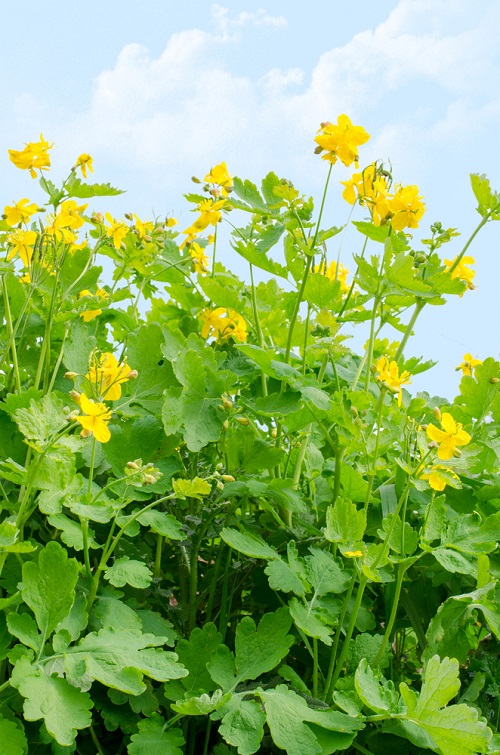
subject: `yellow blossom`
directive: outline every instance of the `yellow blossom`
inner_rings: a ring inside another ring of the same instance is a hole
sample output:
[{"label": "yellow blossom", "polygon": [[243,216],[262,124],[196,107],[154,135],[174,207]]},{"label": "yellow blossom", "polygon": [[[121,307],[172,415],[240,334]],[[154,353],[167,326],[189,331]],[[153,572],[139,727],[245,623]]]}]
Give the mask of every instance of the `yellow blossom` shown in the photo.
[{"label": "yellow blossom", "polygon": [[340,263],[338,264],[333,260],[327,267],[326,260],[315,266],[314,272],[320,273],[332,281],[338,280],[340,283],[340,290],[342,294],[348,293],[349,288],[347,281],[347,277],[349,270]]},{"label": "yellow blossom", "polygon": [[83,152],[77,159],[75,166],[75,168],[79,167],[81,171],[82,175],[86,180],[87,177],[87,170],[93,173],[93,158],[89,155]]},{"label": "yellow blossom", "polygon": [[391,361],[385,356],[383,356],[376,362],[376,369],[378,372],[376,379],[386,384],[390,391],[398,395],[398,406],[401,406],[402,400],[402,386],[411,383],[411,374],[406,370],[399,374],[399,369],[395,360]]},{"label": "yellow blossom", "polygon": [[463,358],[464,361],[455,369],[458,370],[462,369],[462,374],[465,375],[472,376],[475,367],[484,363],[480,360],[476,359],[469,353],[466,353]]},{"label": "yellow blossom", "polygon": [[462,429],[463,427],[461,423],[456,423],[451,414],[444,412],[441,419],[442,431],[433,424],[429,424],[426,431],[429,438],[439,444],[437,455],[439,459],[447,460],[453,457],[457,447],[466,445],[470,443],[471,437],[467,432]]},{"label": "yellow blossom", "polygon": [[425,212],[425,206],[419,193],[419,188],[413,184],[408,186],[398,186],[394,194],[388,201],[388,208],[392,216],[391,223],[394,230],[400,231],[407,227],[410,228],[417,228],[420,220]]},{"label": "yellow blossom", "polygon": [[154,225],[152,221],[142,221],[136,214],[132,214],[135,220],[135,229],[140,239],[143,240],[153,231]]},{"label": "yellow blossom", "polygon": [[201,333],[201,337],[205,339],[212,335],[214,331],[218,332],[220,327],[223,327],[222,322],[223,319],[226,314],[226,310],[223,308],[217,308],[213,310],[207,309],[202,310],[198,316],[203,323]]},{"label": "yellow blossom", "polygon": [[80,423],[82,427],[81,436],[86,437],[93,435],[97,441],[104,443],[108,442],[111,436],[108,424],[113,412],[104,404],[96,402],[88,398],[85,394],[81,394],[79,398],[79,406],[85,415],[76,417],[76,421]]},{"label": "yellow blossom", "polygon": [[88,203],[80,205],[73,199],[66,199],[59,207],[58,213],[55,218],[55,224],[57,228],[69,228],[76,230],[83,226],[86,220],[81,215],[87,207]]},{"label": "yellow blossom", "polygon": [[106,230],[106,234],[108,237],[113,239],[113,243],[116,249],[119,249],[129,229],[123,221],[113,219],[109,212],[106,212],[105,217],[110,225],[109,227],[105,226]]},{"label": "yellow blossom", "polygon": [[317,153],[321,153],[324,149],[327,152],[321,157],[334,165],[338,158],[344,165],[349,166],[354,162],[357,167],[358,155],[357,147],[369,141],[369,134],[360,126],[354,126],[348,116],[344,114],[339,116],[337,125],[327,122],[322,124],[314,141],[318,144]]},{"label": "yellow blossom", "polygon": [[202,338],[206,338],[214,334],[220,344],[230,338],[240,342],[246,341],[248,336],[246,321],[241,315],[232,309],[217,308],[214,310],[205,309],[198,316],[203,322],[201,333]]},{"label": "yellow blossom", "polygon": [[222,162],[211,169],[209,173],[205,176],[204,180],[206,183],[215,184],[220,189],[220,193],[224,196],[228,196],[228,192],[232,190],[232,178],[228,173],[226,163]]},{"label": "yellow blossom", "polygon": [[194,264],[194,268],[195,272],[202,274],[206,274],[208,270],[209,261],[205,253],[204,248],[200,246],[197,242],[193,242],[190,247],[189,252]]},{"label": "yellow blossom", "polygon": [[373,163],[368,166],[360,173],[355,173],[351,178],[346,181],[341,182],[345,187],[342,196],[349,203],[354,205],[357,199],[361,206],[366,206],[369,210],[373,221],[376,226],[380,226],[390,215],[388,206],[389,188],[386,177],[379,168]]},{"label": "yellow blossom", "polygon": [[420,475],[420,478],[428,481],[431,488],[436,491],[443,491],[447,484],[452,484],[454,480],[459,480],[459,477],[450,469],[442,465],[434,465],[429,471]]},{"label": "yellow blossom", "polygon": [[[103,289],[97,289],[96,293],[92,294],[89,290],[86,289],[79,292],[79,298],[90,297],[94,296],[102,300],[108,298],[108,293]],[[102,309],[89,309],[79,314],[85,322],[89,322],[102,313]]]},{"label": "yellow blossom", "polygon": [[88,374],[85,377],[90,384],[94,393],[98,396],[110,400],[118,400],[121,396],[121,384],[129,380],[129,376],[132,371],[130,367],[125,360],[119,363],[114,355],[109,352],[105,352],[98,358],[94,357],[91,361]]},{"label": "yellow blossom", "polygon": [[167,228],[171,228],[178,224],[178,220],[173,217],[166,219],[165,225]]},{"label": "yellow blossom", "polygon": [[[474,290],[476,285],[472,282],[475,275],[475,271],[466,266],[475,263],[475,259],[471,256],[465,255],[460,261],[453,270],[451,274],[451,278],[458,278],[467,284],[467,288],[470,290]],[[452,260],[445,259],[446,271],[450,270],[453,265],[454,265],[456,258]]]},{"label": "yellow blossom", "polygon": [[9,155],[10,159],[16,167],[25,170],[29,170],[32,178],[37,178],[36,169],[41,170],[47,170],[50,166],[50,160],[49,151],[53,146],[44,139],[42,134],[40,134],[40,141],[26,144],[24,149],[20,151],[13,150],[9,150]]},{"label": "yellow blossom", "polygon": [[36,204],[32,203],[27,198],[23,198],[12,206],[6,206],[4,209],[5,218],[8,225],[13,226],[17,225],[20,223],[28,223],[33,214],[37,213],[39,208]]},{"label": "yellow blossom", "polygon": [[363,552],[359,550],[354,550],[356,551],[345,551],[344,550],[343,555],[349,558],[356,558],[361,557],[363,556]]},{"label": "yellow blossom", "polygon": [[7,256],[7,260],[11,259],[17,254],[21,259],[25,267],[29,266],[33,255],[33,247],[37,239],[37,233],[33,231],[16,230],[7,237],[7,241],[11,248]]}]

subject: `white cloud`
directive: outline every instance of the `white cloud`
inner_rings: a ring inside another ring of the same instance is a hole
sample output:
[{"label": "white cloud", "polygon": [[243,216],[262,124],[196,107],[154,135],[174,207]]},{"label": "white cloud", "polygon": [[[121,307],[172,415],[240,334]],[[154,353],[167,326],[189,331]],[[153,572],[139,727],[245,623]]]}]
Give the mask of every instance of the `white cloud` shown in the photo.
[{"label": "white cloud", "polygon": [[232,30],[240,28],[247,25],[279,28],[287,26],[287,19],[283,16],[274,16],[267,14],[264,9],[260,9],[254,12],[243,11],[232,17],[228,8],[215,4],[212,5],[211,14],[217,26],[225,36]]}]

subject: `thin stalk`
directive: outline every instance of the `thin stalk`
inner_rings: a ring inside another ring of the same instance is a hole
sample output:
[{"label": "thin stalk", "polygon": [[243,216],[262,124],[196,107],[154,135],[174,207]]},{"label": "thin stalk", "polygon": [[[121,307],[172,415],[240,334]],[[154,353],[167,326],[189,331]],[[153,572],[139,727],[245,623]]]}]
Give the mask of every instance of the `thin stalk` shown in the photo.
[{"label": "thin stalk", "polygon": [[332,681],[338,649],[341,632],[352,594],[354,586],[356,581],[357,573],[356,569],[353,569],[353,573],[351,579],[347,592],[344,598],[342,609],[339,618],[333,642],[329,665],[323,698],[325,700],[329,699],[333,691]]},{"label": "thin stalk", "polygon": [[[260,348],[265,348],[265,343],[258,313],[255,287],[253,273],[253,266],[250,262],[251,293],[252,301],[252,306],[257,337]],[[263,397],[268,395],[267,382],[267,377],[263,371],[261,371],[261,380]]]},{"label": "thin stalk", "polygon": [[316,638],[313,638],[313,685],[312,689],[313,697],[316,698],[318,697],[318,675],[319,671],[318,658],[318,643]]},{"label": "thin stalk", "polygon": [[94,729],[92,725],[90,725],[89,729],[92,740],[94,744],[99,755],[105,755],[104,751],[101,746],[95,733]]},{"label": "thin stalk", "polygon": [[414,310],[406,328],[399,346],[395,356],[395,361],[399,362],[403,356],[403,352],[407,342],[413,331],[414,326],[418,317],[420,313],[423,309],[426,303],[425,300],[417,298]]},{"label": "thin stalk", "polygon": [[214,229],[214,240],[213,255],[213,259],[211,277],[214,278],[215,274],[216,257],[217,245],[217,226],[215,226]]},{"label": "thin stalk", "polygon": [[382,415],[383,405],[386,390],[382,385],[376,410],[377,411],[376,424],[377,426],[375,444],[373,455],[373,467],[368,475],[368,485],[365,498],[364,509],[367,510],[372,492],[374,479],[376,475],[376,463],[377,459],[380,435],[380,427]]},{"label": "thin stalk", "polygon": [[14,372],[16,388],[19,395],[21,394],[21,382],[15,339],[13,333],[13,325],[11,313],[6,278],[4,274],[2,277],[2,288],[3,292],[5,316],[7,328],[7,332],[12,342],[11,345],[11,350]]},{"label": "thin stalk", "polygon": [[231,564],[232,552],[232,548],[229,548],[224,574],[221,598],[221,606],[219,620],[219,631],[222,636],[222,642],[224,642],[226,637],[228,620],[228,608],[229,586],[229,569]]},{"label": "thin stalk", "polygon": [[354,631],[366,584],[368,583],[368,577],[361,575],[355,602],[353,608],[340,655],[336,664],[336,668],[330,683],[326,699],[328,700],[330,696],[333,692],[342,670],[350,647],[351,638]]},{"label": "thin stalk", "polygon": [[406,571],[404,564],[400,563],[398,565],[397,577],[394,596],[390,615],[384,634],[383,638],[376,656],[371,667],[377,667],[381,661],[387,645],[392,635],[394,623],[396,618],[404,575]]},{"label": "thin stalk", "polygon": [[[339,313],[337,319],[340,320],[343,314],[352,295],[353,291],[356,281],[357,274],[359,267],[359,263],[356,270],[354,274],[352,282],[345,300]],[[365,237],[365,239],[361,253],[360,258],[363,259],[366,249],[368,241],[368,237]]]},{"label": "thin stalk", "polygon": [[57,359],[54,368],[50,382],[47,391],[49,393],[52,391],[57,375],[60,366],[64,355],[64,350],[65,342],[69,332],[69,325],[65,329],[65,330],[61,345],[61,348]]},{"label": "thin stalk", "polygon": [[341,477],[342,465],[342,461],[345,449],[339,442],[337,437],[337,447],[335,453],[335,466],[332,502],[333,505],[338,497],[340,491]]},{"label": "thin stalk", "polygon": [[164,540],[164,536],[158,534],[157,539],[155,558],[153,570],[153,579],[159,579],[161,575],[161,565],[162,555]]},{"label": "thin stalk", "polygon": [[369,390],[371,374],[371,367],[373,355],[375,336],[375,328],[377,313],[379,305],[379,300],[376,296],[374,303],[370,327],[370,332],[366,363],[365,391]]},{"label": "thin stalk", "polygon": [[497,212],[500,206],[500,205],[497,205],[488,212],[486,216],[482,218],[480,222],[471,235],[464,246],[462,250],[456,258],[451,266],[448,271],[450,274],[454,271],[461,261],[475,237],[484,225],[490,220],[493,213]]}]

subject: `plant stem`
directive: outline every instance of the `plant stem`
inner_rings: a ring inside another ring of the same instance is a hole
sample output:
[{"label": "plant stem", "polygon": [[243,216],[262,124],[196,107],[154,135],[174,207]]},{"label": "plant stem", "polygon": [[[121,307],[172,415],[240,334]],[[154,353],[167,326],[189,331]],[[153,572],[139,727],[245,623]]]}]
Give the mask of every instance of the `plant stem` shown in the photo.
[{"label": "plant stem", "polygon": [[388,642],[391,636],[397,613],[403,580],[406,569],[403,563],[399,563],[398,566],[397,577],[391,612],[385,631],[383,638],[376,656],[372,664],[372,667],[376,667],[380,664]]},{"label": "plant stem", "polygon": [[316,638],[313,638],[313,685],[312,689],[313,697],[316,698],[318,697],[318,674],[319,670],[318,661],[318,643]]},{"label": "plant stem", "polygon": [[407,342],[413,331],[414,326],[419,315],[426,303],[424,299],[417,298],[414,310],[406,328],[399,346],[395,356],[395,361],[399,362],[403,356],[403,352]]},{"label": "plant stem", "polygon": [[[256,294],[253,273],[253,266],[250,262],[251,293],[252,299],[252,305],[254,320],[259,346],[263,349],[265,348],[265,344],[258,313]],[[268,395],[267,382],[267,377],[261,369],[261,380],[263,397]]]},{"label": "plant stem", "polygon": [[351,639],[353,634],[366,585],[368,582],[368,577],[361,575],[355,602],[353,608],[340,655],[336,665],[336,668],[329,686],[326,699],[328,700],[330,696],[333,692],[345,662],[350,646]]},{"label": "plant stem", "polygon": [[329,665],[323,698],[324,700],[328,700],[333,692],[333,687],[332,682],[340,637],[343,625],[351,598],[357,575],[356,569],[354,568],[350,583],[346,594],[344,598],[342,609],[339,618],[333,642]]},{"label": "plant stem", "polygon": [[158,534],[156,547],[155,560],[153,570],[153,578],[159,579],[161,575],[161,565],[162,553],[164,541],[164,536]]},{"label": "plant stem", "polygon": [[2,277],[2,286],[4,302],[4,309],[8,335],[11,342],[11,350],[16,387],[18,394],[21,395],[21,382],[15,339],[13,332],[13,326],[11,314],[9,298],[5,274]]}]

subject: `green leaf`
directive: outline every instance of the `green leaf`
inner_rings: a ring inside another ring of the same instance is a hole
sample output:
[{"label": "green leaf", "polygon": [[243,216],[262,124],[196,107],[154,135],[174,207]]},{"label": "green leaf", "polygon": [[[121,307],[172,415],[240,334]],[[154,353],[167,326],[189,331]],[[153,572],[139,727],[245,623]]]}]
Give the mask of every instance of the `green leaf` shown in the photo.
[{"label": "green leaf", "polygon": [[436,559],[446,571],[453,573],[470,574],[468,575],[476,577],[477,565],[463,555],[454,550],[447,548],[437,548],[432,551],[432,553]]},{"label": "green leaf", "polygon": [[490,186],[490,182],[484,174],[471,174],[470,176],[472,189],[478,202],[477,212],[483,217],[486,217],[490,211],[496,209],[496,211],[490,216],[494,219],[500,219],[500,194],[492,190]]},{"label": "green leaf", "polygon": [[138,589],[144,589],[149,586],[153,575],[151,571],[146,564],[141,561],[129,559],[125,556],[116,560],[104,573],[105,578],[116,587],[121,587],[127,584]]},{"label": "green leaf", "polygon": [[188,640],[184,639],[179,640],[176,649],[180,662],[188,669],[189,675],[183,678],[182,683],[187,692],[193,695],[213,691],[216,687],[207,669],[207,664],[222,643],[222,637],[213,623],[209,622],[201,628],[195,627]]},{"label": "green leaf", "polygon": [[38,654],[42,648],[42,638],[38,631],[36,624],[32,617],[27,613],[20,614],[13,612],[7,615],[7,626],[10,633],[17,638],[24,644],[31,648]]},{"label": "green leaf", "polygon": [[366,659],[362,659],[359,664],[355,674],[355,686],[357,694],[366,706],[376,713],[397,712],[398,695],[393,682],[385,679],[379,670],[373,670]]},{"label": "green leaf", "polygon": [[[61,530],[61,540],[69,547],[73,548],[78,551],[82,551],[84,548],[82,530],[80,524],[71,519],[66,514],[61,513],[48,516],[48,523],[55,528]],[[89,538],[88,543],[90,548],[95,548],[99,547],[94,538],[94,532],[90,527],[88,531]]]},{"label": "green leaf", "polygon": [[155,680],[164,682],[173,679],[177,679],[187,675],[187,670],[177,662],[177,655],[169,651],[165,651],[158,647],[163,641],[152,635],[145,635],[138,631],[105,627],[97,633],[93,632],[85,636],[78,644],[68,649],[64,659],[68,677],[75,680],[81,677],[84,668],[89,676],[107,686],[136,696],[145,691],[146,686],[142,680],[143,674]]},{"label": "green leaf", "polygon": [[283,607],[272,613],[268,613],[263,616],[257,628],[252,618],[244,617],[238,625],[236,630],[235,647],[236,662],[238,683],[248,680],[252,680],[275,668],[278,664],[287,654],[295,639],[287,633],[291,626],[291,621],[287,607]]},{"label": "green leaf", "polygon": [[256,186],[248,180],[243,181],[237,177],[234,177],[233,184],[234,193],[254,210],[264,213],[268,213],[269,211],[267,206],[264,202]]},{"label": "green leaf", "polygon": [[158,418],[151,416],[144,416],[128,422],[121,421],[110,425],[111,437],[109,441],[103,445],[104,456],[111,466],[115,475],[121,478],[128,462],[140,458],[148,462],[156,456],[164,437],[162,423]]},{"label": "green leaf", "polygon": [[142,525],[150,527],[153,531],[171,540],[182,540],[186,539],[186,535],[182,530],[182,525],[173,515],[153,510],[148,510],[141,514],[137,519]]},{"label": "green leaf", "polygon": [[452,522],[449,526],[446,532],[442,537],[442,545],[448,547],[454,548],[464,553],[469,554],[489,553],[495,550],[497,542],[500,538],[500,511],[488,517],[482,524],[481,517],[476,513],[463,515]]},{"label": "green leaf", "polygon": [[389,235],[390,227],[389,225],[379,226],[375,226],[371,223],[363,221],[352,221],[354,226],[356,227],[358,231],[372,240],[383,243]]},{"label": "green leaf", "polygon": [[464,704],[457,704],[443,708],[460,690],[459,671],[459,662],[455,659],[444,658],[441,662],[437,654],[429,660],[424,670],[421,691],[419,695],[411,690],[403,681],[400,685],[401,695],[407,707],[406,719],[422,728],[432,739],[444,755],[473,755],[478,752],[486,752],[491,733],[483,719],[479,719],[477,710]]},{"label": "green leaf", "polygon": [[455,400],[455,404],[459,405],[461,409],[467,417],[482,420],[487,414],[495,397],[499,392],[499,384],[495,382],[491,383],[491,379],[500,377],[500,366],[499,362],[490,357],[481,364],[476,367],[474,371],[474,377],[466,375],[462,377],[460,384],[460,395]]},{"label": "green leaf", "polygon": [[78,564],[75,559],[69,558],[67,553],[56,541],[51,541],[39,554],[38,564],[32,561],[23,564],[22,575],[22,595],[25,602],[31,609],[35,615],[36,620],[43,637],[47,639],[61,621],[69,614],[75,598],[75,586],[77,581],[79,569]]},{"label": "green leaf", "polygon": [[305,605],[293,597],[289,604],[290,614],[296,626],[308,636],[318,639],[330,647],[332,643],[333,628],[326,626],[326,618],[321,609],[315,606],[313,601]]},{"label": "green leaf", "polygon": [[350,579],[350,573],[342,569],[329,552],[311,546],[310,551],[311,555],[305,558],[308,579],[314,589],[314,596],[320,597],[327,594],[333,593],[337,594],[341,593],[345,590]]},{"label": "green leaf", "polygon": [[184,500],[187,498],[194,498],[201,500],[203,496],[209,495],[211,491],[211,486],[209,482],[196,476],[193,480],[177,479],[172,480],[172,484],[174,492],[177,498]]},{"label": "green leaf", "polygon": [[15,411],[13,416],[22,434],[29,440],[35,441],[39,443],[43,446],[67,424],[66,416],[68,412],[64,410],[64,405],[61,399],[57,397],[54,393],[46,394],[40,401],[31,399],[30,404],[28,409],[20,408]]},{"label": "green leaf", "polygon": [[339,280],[331,280],[326,276],[320,273],[313,273],[308,276],[304,290],[303,297],[310,305],[319,309],[327,308],[331,309],[336,301],[340,298],[340,293],[341,285]]},{"label": "green leaf", "polygon": [[28,752],[28,743],[25,735],[22,729],[13,721],[5,718],[0,718],[0,755],[26,755]]},{"label": "green leaf", "polygon": [[16,664],[12,672],[11,683],[25,699],[23,704],[24,716],[27,721],[35,721],[43,719],[48,732],[60,745],[71,746],[75,740],[78,730],[88,728],[91,724],[91,716],[90,712],[93,707],[93,703],[88,693],[82,691],[70,685],[65,679],[55,676],[47,676],[42,669],[31,665],[27,658],[21,658]]},{"label": "green leaf", "polygon": [[95,337],[89,333],[89,325],[84,322],[82,318],[79,317],[72,321],[69,334],[64,345],[64,351],[63,362],[67,370],[72,371],[78,374],[84,374],[88,371],[89,356],[92,350],[97,344]]},{"label": "green leaf", "polygon": [[138,723],[138,727],[139,731],[131,736],[127,751],[131,755],[183,755],[184,750],[182,748],[185,742],[181,729],[174,727],[165,728],[167,723],[158,714],[154,714],[148,719],[144,719]]},{"label": "green leaf", "polygon": [[304,584],[298,575],[288,563],[282,559],[272,559],[268,564],[264,571],[268,577],[271,589],[276,590],[280,590],[286,593],[291,592],[300,597],[305,596],[305,588]]},{"label": "green leaf", "polygon": [[277,551],[266,543],[259,535],[245,531],[240,531],[229,528],[225,528],[220,532],[220,537],[232,548],[253,558],[270,559],[275,559],[279,558]]},{"label": "green leaf", "polygon": [[219,733],[227,743],[237,748],[238,755],[252,755],[258,751],[264,732],[266,717],[258,703],[252,700],[244,700],[238,696],[233,696],[223,710],[224,714],[219,729]]},{"label": "green leaf", "polygon": [[327,509],[326,519],[325,538],[331,542],[341,543],[341,552],[358,550],[360,542],[362,541],[366,527],[366,512],[364,509],[358,510],[357,506],[349,500],[341,497],[338,497],[334,505]]},{"label": "green leaf", "polygon": [[77,176],[72,176],[70,180],[64,185],[69,197],[80,198],[89,198],[97,196],[115,196],[124,193],[124,191],[113,187],[108,183],[104,184],[93,184],[83,183]]},{"label": "green leaf", "polygon": [[357,731],[364,729],[364,723],[360,720],[342,713],[330,710],[314,710],[308,707],[305,700],[284,685],[279,685],[274,689],[265,691],[260,689],[256,690],[264,703],[267,721],[274,743],[280,748],[286,750],[288,755],[320,755],[322,749],[314,732],[305,722],[310,722],[328,731],[328,742],[338,749],[346,749],[353,741]]}]

